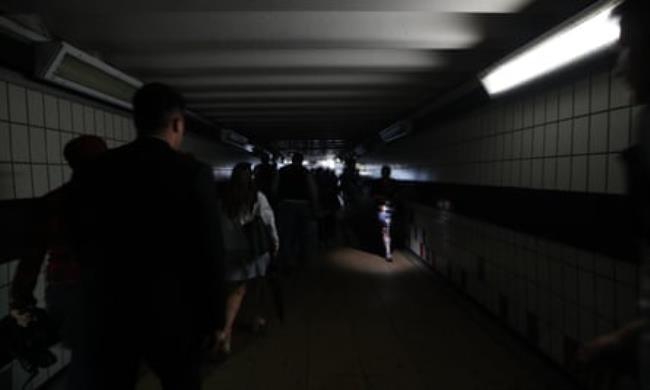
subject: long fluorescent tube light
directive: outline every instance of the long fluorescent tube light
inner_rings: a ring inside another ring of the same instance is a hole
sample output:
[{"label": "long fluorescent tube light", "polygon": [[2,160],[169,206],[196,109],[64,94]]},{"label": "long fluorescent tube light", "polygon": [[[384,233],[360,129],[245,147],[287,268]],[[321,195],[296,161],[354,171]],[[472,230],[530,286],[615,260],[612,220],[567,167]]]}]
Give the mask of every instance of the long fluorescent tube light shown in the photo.
[{"label": "long fluorescent tube light", "polygon": [[41,45],[38,49],[39,64],[36,72],[38,77],[45,80],[113,104],[129,109],[131,108],[131,99],[136,90],[141,86],[142,82],[126,74],[106,63],[64,42],[54,42]]},{"label": "long fluorescent tube light", "polygon": [[612,16],[612,12],[621,1],[610,1],[589,9],[585,12],[511,55],[483,73],[481,77],[481,82],[490,95],[498,94],[538,78],[605,48],[617,42],[621,32],[619,20]]}]

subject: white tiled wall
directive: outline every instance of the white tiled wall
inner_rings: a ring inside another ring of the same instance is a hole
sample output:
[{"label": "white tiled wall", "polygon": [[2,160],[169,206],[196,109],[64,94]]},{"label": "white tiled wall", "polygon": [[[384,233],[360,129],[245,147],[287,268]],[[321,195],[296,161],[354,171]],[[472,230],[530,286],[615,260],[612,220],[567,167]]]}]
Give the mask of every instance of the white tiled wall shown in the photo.
[{"label": "white tiled wall", "polygon": [[[476,301],[501,319],[504,324],[528,340],[550,358],[561,365],[565,365],[576,344],[589,340],[598,334],[610,331],[636,317],[637,288],[637,266],[561,244],[451,213],[420,205],[411,205],[410,210],[414,216],[410,229],[410,249],[424,261],[467,293]],[[507,302],[507,310],[501,312],[500,301]],[[531,334],[531,328],[536,328],[536,336]]]},{"label": "white tiled wall", "polygon": [[630,91],[622,81],[607,71],[599,71],[567,84],[553,86],[539,92],[523,91],[514,96],[494,100],[486,106],[463,115],[452,121],[434,128],[422,131],[395,143],[366,158],[368,162],[393,163],[410,170],[413,179],[463,184],[619,194],[625,192],[624,173],[620,153],[633,142],[633,123],[641,107],[632,104]]},{"label": "white tiled wall", "polygon": [[[70,170],[65,163],[62,154],[63,147],[71,139],[82,134],[93,134],[103,137],[112,148],[134,139],[135,134],[131,119],[127,113],[41,87],[28,81],[22,81],[14,75],[5,75],[0,68],[0,200],[38,197],[59,186],[70,177]],[[0,319],[8,313],[9,287],[17,261],[0,264]],[[0,383],[5,384],[9,381],[12,389],[21,389],[27,376],[16,362],[0,369]],[[69,361],[69,353],[59,346],[53,351],[59,358],[59,363],[40,374],[28,389],[35,388],[57,372]],[[36,293],[39,304],[43,306],[43,285],[41,277]]]}]

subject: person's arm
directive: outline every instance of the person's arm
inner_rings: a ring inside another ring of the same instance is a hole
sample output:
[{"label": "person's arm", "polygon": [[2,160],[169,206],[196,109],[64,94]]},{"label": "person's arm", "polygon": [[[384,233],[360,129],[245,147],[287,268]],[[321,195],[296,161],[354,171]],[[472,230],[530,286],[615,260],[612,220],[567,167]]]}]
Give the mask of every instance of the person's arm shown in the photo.
[{"label": "person's arm", "polygon": [[643,330],[647,329],[650,325],[647,319],[642,319],[631,322],[612,332],[599,336],[582,346],[577,353],[577,359],[580,364],[589,364],[597,360],[601,357],[609,354],[615,351],[627,349],[637,343],[639,336]]},{"label": "person's arm", "polygon": [[264,223],[269,229],[273,242],[275,254],[277,254],[279,247],[279,237],[277,231],[275,220],[274,213],[266,197],[262,192],[258,192],[258,196],[259,210],[260,216]]},{"label": "person's arm", "polygon": [[22,310],[36,305],[36,300],[34,297],[33,292],[36,286],[40,271],[45,258],[46,251],[43,249],[35,249],[19,260],[12,282],[10,290],[10,306],[12,310]]}]

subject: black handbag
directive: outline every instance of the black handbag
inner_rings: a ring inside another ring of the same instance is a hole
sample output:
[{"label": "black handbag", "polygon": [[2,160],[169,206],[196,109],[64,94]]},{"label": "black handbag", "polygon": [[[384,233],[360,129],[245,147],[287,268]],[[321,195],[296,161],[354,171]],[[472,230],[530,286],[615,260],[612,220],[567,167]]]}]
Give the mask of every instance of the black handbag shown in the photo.
[{"label": "black handbag", "polygon": [[249,243],[250,252],[253,257],[251,260],[271,251],[272,247],[272,239],[269,230],[260,216],[256,216],[252,221],[245,224],[242,228]]}]

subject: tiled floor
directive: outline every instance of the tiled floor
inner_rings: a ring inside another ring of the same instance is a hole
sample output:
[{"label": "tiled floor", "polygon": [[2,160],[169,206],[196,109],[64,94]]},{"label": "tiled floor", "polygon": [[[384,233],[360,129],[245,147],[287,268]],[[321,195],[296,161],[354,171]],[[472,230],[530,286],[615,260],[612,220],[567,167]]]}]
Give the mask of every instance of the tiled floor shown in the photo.
[{"label": "tiled floor", "polygon": [[[287,283],[288,314],[284,324],[275,323],[265,337],[250,337],[241,332],[234,346],[234,355],[222,365],[208,368],[204,388],[211,389],[355,390],[478,389],[558,389],[571,388],[562,375],[548,367],[460,297],[410,259],[398,254],[392,265],[375,256],[349,249],[333,250],[305,273],[299,274]],[[158,389],[155,379],[146,375],[139,385],[138,390]]]},{"label": "tiled floor", "polygon": [[[274,322],[265,336],[252,336],[243,331],[237,333],[232,357],[221,364],[206,367],[204,389],[227,390],[281,389],[286,390],[379,390],[458,389],[462,390],[571,389],[564,376],[541,360],[470,303],[407,256],[397,254],[394,263],[388,264],[378,257],[350,249],[339,249],[330,252],[306,271],[298,274],[285,283],[288,311],[285,323]],[[160,388],[155,378],[147,373],[140,382],[137,390],[152,390]]]}]

